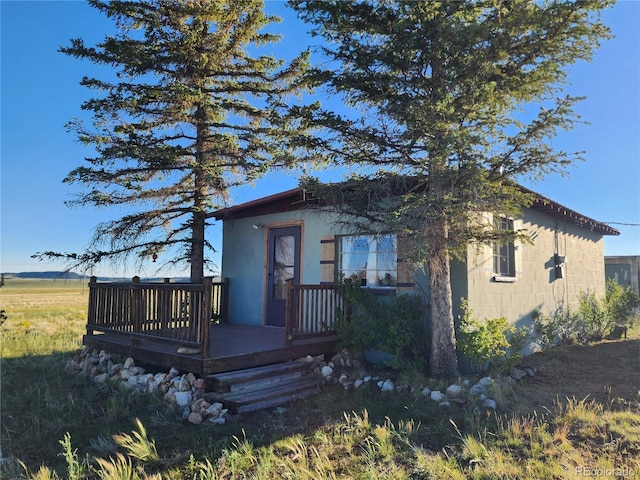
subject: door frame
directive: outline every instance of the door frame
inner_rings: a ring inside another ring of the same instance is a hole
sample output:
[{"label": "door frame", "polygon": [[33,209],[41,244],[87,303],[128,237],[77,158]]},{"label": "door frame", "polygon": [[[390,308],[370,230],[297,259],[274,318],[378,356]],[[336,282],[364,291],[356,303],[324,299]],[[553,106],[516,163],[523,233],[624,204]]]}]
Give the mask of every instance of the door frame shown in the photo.
[{"label": "door frame", "polygon": [[[271,235],[271,231],[275,229],[295,227],[300,227],[300,244],[299,249],[300,253],[299,270],[299,281],[303,284],[304,272],[304,220],[292,220],[288,221],[272,222],[264,226],[264,249],[263,284],[263,297],[262,322],[263,326],[267,326],[268,302],[269,293],[268,289],[269,283],[269,265],[270,261],[269,240]],[[273,327],[276,328],[283,328],[281,327]]]}]

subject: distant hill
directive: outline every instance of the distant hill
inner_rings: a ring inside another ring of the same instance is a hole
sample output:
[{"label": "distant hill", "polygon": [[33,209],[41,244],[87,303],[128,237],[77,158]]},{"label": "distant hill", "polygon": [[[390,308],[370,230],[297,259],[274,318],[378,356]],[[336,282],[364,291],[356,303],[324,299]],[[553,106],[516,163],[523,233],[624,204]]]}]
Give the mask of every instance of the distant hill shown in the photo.
[{"label": "distant hill", "polygon": [[[90,275],[83,275],[73,272],[51,271],[46,271],[44,272],[24,272],[12,273],[6,272],[1,274],[7,279],[11,278],[24,279],[35,279],[58,280],[90,280]],[[96,278],[100,282],[126,282],[131,281],[131,277],[111,277],[101,276]],[[142,279],[143,282],[162,282],[164,277],[142,278]],[[189,282],[189,277],[172,277],[171,282]],[[219,281],[219,277],[217,277],[213,280]]]},{"label": "distant hill", "polygon": [[69,280],[88,279],[89,276],[78,274],[74,272],[50,271],[43,272],[30,272],[8,273],[2,273],[6,277],[12,278],[31,279],[52,279]]}]

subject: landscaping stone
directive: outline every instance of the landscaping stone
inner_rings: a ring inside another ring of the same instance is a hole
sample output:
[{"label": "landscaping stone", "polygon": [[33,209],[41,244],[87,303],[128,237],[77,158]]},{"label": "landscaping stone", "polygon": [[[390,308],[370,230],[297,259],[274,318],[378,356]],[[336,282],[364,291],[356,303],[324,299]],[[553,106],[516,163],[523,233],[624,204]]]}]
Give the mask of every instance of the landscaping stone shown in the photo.
[{"label": "landscaping stone", "polygon": [[152,393],[158,396],[168,403],[180,417],[193,424],[201,423],[206,419],[213,420],[213,424],[224,424],[224,416],[228,413],[221,403],[215,403],[211,404],[205,400],[204,379],[199,379],[191,372],[181,375],[177,369],[173,368],[167,373],[148,373],[141,367],[137,367],[134,360],[129,357],[122,363],[113,363],[111,355],[103,351],[98,352],[88,348],[81,350],[68,362],[67,367],[84,375],[91,376],[94,382],[101,384],[109,382],[117,382],[136,392]]},{"label": "landscaping stone", "polygon": [[445,396],[444,394],[437,390],[433,391],[431,391],[430,396],[430,397],[433,401],[440,402],[444,400]]},{"label": "landscaping stone", "polygon": [[483,377],[477,382],[481,385],[485,387],[487,387],[491,386],[494,382],[490,377]]},{"label": "landscaping stone", "polygon": [[333,368],[327,365],[322,367],[321,372],[321,373],[324,378],[330,377],[333,372]]},{"label": "landscaping stone", "polygon": [[453,385],[448,386],[446,390],[447,395],[454,397],[458,395],[462,391],[462,387],[456,384],[451,384]]},{"label": "landscaping stone", "polygon": [[483,402],[483,406],[494,410],[497,408],[497,404],[495,400],[487,398]]},{"label": "landscaping stone", "polygon": [[380,388],[381,388],[381,391],[386,392],[393,391],[395,387],[393,382],[389,379],[386,379],[382,384]]},{"label": "landscaping stone", "polygon": [[474,395],[480,395],[484,393],[486,389],[487,388],[483,385],[479,383],[477,383],[472,386],[469,390],[470,393]]},{"label": "landscaping stone", "polygon": [[522,379],[528,375],[525,371],[515,367],[512,367],[510,371],[510,377],[517,381],[521,380]]}]

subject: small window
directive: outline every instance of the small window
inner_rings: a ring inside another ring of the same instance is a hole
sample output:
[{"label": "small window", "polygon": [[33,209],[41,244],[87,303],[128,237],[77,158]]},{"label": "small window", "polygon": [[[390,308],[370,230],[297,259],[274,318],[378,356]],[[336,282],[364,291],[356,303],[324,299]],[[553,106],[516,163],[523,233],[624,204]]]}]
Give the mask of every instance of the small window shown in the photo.
[{"label": "small window", "polygon": [[397,283],[397,243],[395,235],[383,235],[379,236],[367,235],[341,236],[338,246],[338,271],[345,278],[354,280],[359,282],[361,286],[374,287],[394,287]]},{"label": "small window", "polygon": [[[515,250],[513,240],[504,240],[504,241],[494,243],[493,250],[493,271],[496,276],[503,277],[515,277]],[[498,230],[505,231],[514,231],[513,220],[506,218],[501,218],[495,222],[495,226]]]}]

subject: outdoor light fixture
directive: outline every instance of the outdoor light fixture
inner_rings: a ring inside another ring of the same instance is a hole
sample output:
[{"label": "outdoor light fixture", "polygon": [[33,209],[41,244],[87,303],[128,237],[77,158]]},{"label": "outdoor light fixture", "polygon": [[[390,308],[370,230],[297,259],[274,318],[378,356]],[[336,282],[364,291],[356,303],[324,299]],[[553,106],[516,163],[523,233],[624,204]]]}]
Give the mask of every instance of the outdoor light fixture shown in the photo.
[{"label": "outdoor light fixture", "polygon": [[258,230],[259,228],[263,228],[264,226],[264,224],[260,223],[255,223],[257,224],[253,224],[252,227],[253,229]]}]

